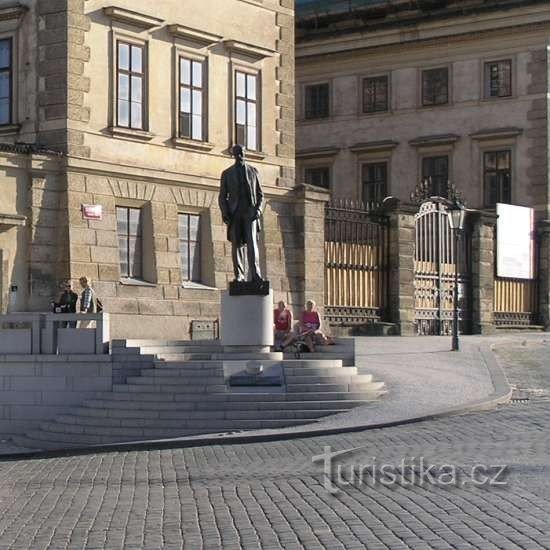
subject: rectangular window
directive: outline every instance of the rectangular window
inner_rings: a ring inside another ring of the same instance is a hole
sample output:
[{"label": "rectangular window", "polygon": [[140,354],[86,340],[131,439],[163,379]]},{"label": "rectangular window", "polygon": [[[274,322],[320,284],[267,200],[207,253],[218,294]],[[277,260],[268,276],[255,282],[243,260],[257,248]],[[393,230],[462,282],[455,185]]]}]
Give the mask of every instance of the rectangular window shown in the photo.
[{"label": "rectangular window", "polygon": [[511,180],[511,150],[484,152],[484,174],[485,196],[486,207],[492,208],[496,206],[496,203],[505,203],[510,204],[512,199]]},{"label": "rectangular window", "polygon": [[178,215],[179,225],[179,234],[182,281],[201,282],[201,233],[200,229],[201,223],[200,215],[194,214],[181,213]]},{"label": "rectangular window", "polygon": [[365,78],[363,81],[363,112],[367,113],[384,112],[388,111],[389,103],[389,95],[388,76],[378,76],[380,77]]},{"label": "rectangular window", "polygon": [[144,47],[119,41],[117,43],[117,126],[141,130],[145,129],[145,70]]},{"label": "rectangular window", "polygon": [[0,40],[0,125],[12,124],[12,39],[6,39]]},{"label": "rectangular window", "polygon": [[449,97],[449,82],[448,67],[432,69],[422,71],[422,104],[425,106],[444,105],[448,103]]},{"label": "rectangular window", "polygon": [[205,106],[204,74],[205,62],[180,57],[179,77],[180,89],[179,137],[200,141],[205,140],[205,119],[204,104]]},{"label": "rectangular window", "polygon": [[142,249],[143,245],[142,234],[142,213],[140,208],[116,207],[117,221],[117,230],[119,250],[121,277],[141,279],[143,272],[143,256]]},{"label": "rectangular window", "polygon": [[259,150],[259,131],[258,116],[259,94],[258,84],[259,80],[259,76],[236,71],[235,76],[235,101],[236,143],[241,144],[251,151],[255,151]]},{"label": "rectangular window", "polygon": [[385,197],[387,196],[387,162],[382,162],[380,163],[370,163],[362,165],[362,199],[365,204],[370,205],[380,205]]},{"label": "rectangular window", "polygon": [[428,180],[431,182],[431,195],[447,198],[448,194],[449,170],[449,160],[448,156],[438,156],[436,157],[427,157],[422,159],[422,177],[423,181]]},{"label": "rectangular window", "polygon": [[492,98],[509,97],[512,95],[512,64],[511,60],[503,60],[485,64],[486,97]]},{"label": "rectangular window", "polygon": [[305,118],[309,120],[329,117],[329,83],[322,83],[324,84],[309,85],[305,87]]},{"label": "rectangular window", "polygon": [[309,168],[305,168],[304,174],[305,178],[305,182],[308,184],[327,189],[330,189],[330,167],[311,167]]}]

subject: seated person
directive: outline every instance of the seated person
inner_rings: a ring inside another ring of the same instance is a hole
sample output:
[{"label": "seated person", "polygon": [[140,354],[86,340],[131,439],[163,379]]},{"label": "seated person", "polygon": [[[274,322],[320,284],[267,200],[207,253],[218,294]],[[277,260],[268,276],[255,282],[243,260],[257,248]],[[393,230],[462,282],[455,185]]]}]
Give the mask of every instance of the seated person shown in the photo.
[{"label": "seated person", "polygon": [[292,312],[286,307],[286,303],[283,301],[279,301],[278,306],[274,311],[274,344],[275,350],[282,350],[282,344],[290,333],[292,325]]},{"label": "seated person", "polygon": [[310,352],[315,352],[315,345],[333,345],[334,343],[332,339],[324,334],[321,329],[321,319],[316,309],[316,303],[312,300],[306,301],[306,309],[303,311],[295,334],[290,335],[283,343],[283,348],[299,340],[303,341]]}]

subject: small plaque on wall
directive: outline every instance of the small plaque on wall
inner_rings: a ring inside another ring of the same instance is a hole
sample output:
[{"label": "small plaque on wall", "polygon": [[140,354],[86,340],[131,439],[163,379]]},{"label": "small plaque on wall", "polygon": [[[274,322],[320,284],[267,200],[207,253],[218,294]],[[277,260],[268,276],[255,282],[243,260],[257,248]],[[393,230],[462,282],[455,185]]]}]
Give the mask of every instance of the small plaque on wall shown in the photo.
[{"label": "small plaque on wall", "polygon": [[83,219],[90,220],[102,220],[102,205],[96,205],[82,204],[82,211]]}]

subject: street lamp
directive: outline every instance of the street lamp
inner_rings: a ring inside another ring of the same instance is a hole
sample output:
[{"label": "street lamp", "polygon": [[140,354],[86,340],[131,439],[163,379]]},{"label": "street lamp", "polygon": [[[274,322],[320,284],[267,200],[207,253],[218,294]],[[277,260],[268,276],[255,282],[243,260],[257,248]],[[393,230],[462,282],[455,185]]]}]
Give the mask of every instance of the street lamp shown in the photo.
[{"label": "street lamp", "polygon": [[455,273],[453,305],[453,322],[452,345],[452,351],[459,351],[458,325],[459,321],[458,317],[458,292],[459,286],[458,279],[459,263],[460,239],[464,229],[465,213],[465,209],[463,204],[456,199],[448,208],[447,212],[449,225],[454,237],[455,251]]}]

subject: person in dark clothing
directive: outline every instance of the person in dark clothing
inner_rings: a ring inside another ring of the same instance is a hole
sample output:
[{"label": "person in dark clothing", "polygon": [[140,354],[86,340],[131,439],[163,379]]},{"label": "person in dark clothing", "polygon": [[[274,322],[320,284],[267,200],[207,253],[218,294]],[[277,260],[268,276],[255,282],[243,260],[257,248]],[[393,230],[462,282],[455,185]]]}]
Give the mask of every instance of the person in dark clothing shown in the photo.
[{"label": "person in dark clothing", "polygon": [[[62,292],[59,297],[58,301],[54,305],[54,311],[57,313],[67,314],[72,313],[76,313],[78,295],[72,290],[70,280],[62,284]],[[60,325],[63,328],[67,327],[70,328],[76,328],[76,321],[71,321],[67,322],[61,322]]]}]

